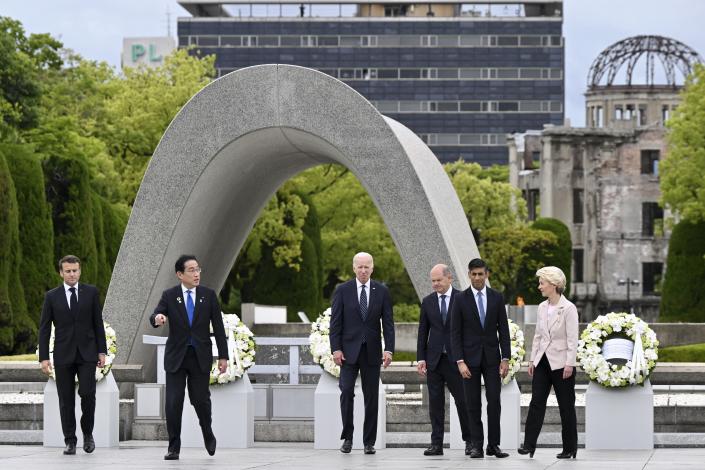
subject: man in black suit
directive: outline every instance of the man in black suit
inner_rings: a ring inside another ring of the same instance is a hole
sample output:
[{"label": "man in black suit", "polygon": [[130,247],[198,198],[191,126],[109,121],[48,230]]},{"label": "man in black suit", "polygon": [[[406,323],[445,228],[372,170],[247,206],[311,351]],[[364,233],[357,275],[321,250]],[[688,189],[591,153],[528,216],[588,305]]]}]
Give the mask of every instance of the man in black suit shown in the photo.
[{"label": "man in black suit", "polygon": [[59,260],[59,274],[64,281],[62,285],[46,293],[41,314],[39,329],[39,358],[43,373],[50,374],[51,368],[49,346],[52,324],[55,328],[55,338],[53,358],[62,429],[66,446],[63,452],[66,456],[76,454],[75,379],[78,375],[82,414],[80,422],[83,435],[83,450],[90,454],[95,448],[93,433],[96,398],[96,367],[104,367],[107,349],[100,301],[98,291],[93,285],[79,284],[81,271],[79,257],[68,255]]},{"label": "man in black suit", "polygon": [[[333,297],[330,326],[330,341],[335,363],[341,367],[339,385],[341,392],[340,402],[343,427],[341,452],[348,453],[352,450],[353,426],[354,387],[359,372],[361,376],[365,407],[365,415],[363,429],[364,454],[375,454],[374,445],[376,441],[380,368],[381,363],[386,368],[391,362],[394,349],[394,327],[391,297],[387,288],[383,285],[370,279],[373,269],[373,259],[370,254],[362,252],[355,255],[353,259],[353,268],[356,278],[341,285],[336,290]],[[383,354],[381,338],[384,334],[384,352]]]},{"label": "man in black suit", "polygon": [[455,299],[461,292],[451,286],[453,280],[452,273],[447,265],[437,264],[430,272],[430,279],[434,292],[423,299],[420,314],[417,344],[418,373],[422,376],[426,376],[429,399],[429,411],[432,428],[430,447],[423,452],[425,456],[443,455],[443,445],[445,414],[445,386],[447,386],[455,401],[463,439],[466,443],[466,455],[470,454],[470,438],[468,413],[465,403],[462,378],[451,355],[450,328],[450,312]]},{"label": "man in black suit", "polygon": [[212,345],[210,335],[210,325],[212,325],[218,352],[218,366],[221,374],[227,370],[228,356],[227,342],[219,304],[216,294],[213,290],[200,285],[200,277],[201,269],[194,255],[181,255],[175,263],[176,276],[180,280],[180,284],[164,291],[159,303],[150,318],[150,322],[155,328],[166,324],[168,318],[170,327],[164,358],[164,366],[166,373],[166,385],[165,408],[169,445],[165,460],[178,460],[181,442],[180,437],[185,388],[188,382],[189,398],[199,419],[206,449],[209,455],[214,455],[216,448],[216,440],[211,427],[211,404],[209,386],[210,372],[212,364]]},{"label": "man in black suit", "polygon": [[483,376],[486,389],[488,429],[487,455],[502,458],[509,456],[500,449],[500,422],[501,406],[500,402],[501,380],[508,373],[508,363],[511,353],[509,331],[504,299],[501,293],[486,286],[488,275],[488,266],[483,260],[477,258],[470,261],[468,267],[471,286],[457,297],[451,311],[451,351],[463,378],[465,396],[470,418],[471,458],[482,458],[484,438],[481,414],[481,375]]}]

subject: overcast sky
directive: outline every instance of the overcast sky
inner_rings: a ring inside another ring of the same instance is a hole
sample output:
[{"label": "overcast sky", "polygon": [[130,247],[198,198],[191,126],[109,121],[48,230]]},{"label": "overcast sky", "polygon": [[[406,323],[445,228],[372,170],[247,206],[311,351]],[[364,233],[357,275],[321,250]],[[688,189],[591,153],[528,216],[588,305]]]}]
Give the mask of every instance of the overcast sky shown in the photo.
[{"label": "overcast sky", "polygon": [[[694,48],[701,56],[705,56],[705,35],[703,24],[705,16],[705,0],[564,0],[565,10],[564,28],[566,64],[566,116],[575,125],[584,125],[584,94],[587,74],[591,63],[602,50],[615,42],[630,36],[648,34],[669,36]],[[0,0],[0,15],[19,19],[30,34],[47,32],[60,39],[65,45],[89,59],[106,61],[114,66],[119,67],[123,37],[165,36],[168,29],[172,36],[176,37],[176,17],[190,15],[173,0]],[[167,22],[167,11],[171,13]]]}]

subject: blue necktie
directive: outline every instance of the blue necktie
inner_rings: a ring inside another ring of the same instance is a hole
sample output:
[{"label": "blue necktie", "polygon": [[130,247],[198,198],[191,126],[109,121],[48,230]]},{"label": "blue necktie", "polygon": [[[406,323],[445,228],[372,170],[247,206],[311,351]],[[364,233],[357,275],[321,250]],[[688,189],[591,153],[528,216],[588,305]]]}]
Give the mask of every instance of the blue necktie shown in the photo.
[{"label": "blue necktie", "polygon": [[360,310],[363,321],[365,321],[367,316],[368,310],[368,306],[367,297],[365,289],[366,285],[362,285],[361,288],[361,292],[359,300],[360,304]]},{"label": "blue necktie", "polygon": [[482,292],[480,290],[477,295],[478,306],[480,319],[482,327],[484,328],[485,322],[486,313],[485,312],[485,307],[484,307],[482,298],[483,298]]},{"label": "blue necktie", "polygon": [[448,297],[444,294],[445,295],[441,295],[441,304],[440,311],[442,316],[442,320],[444,325],[446,324],[447,314],[446,297]]},{"label": "blue necktie", "polygon": [[191,291],[187,289],[187,295],[186,306],[189,323],[189,326],[191,326],[193,321],[194,312],[194,308],[195,308],[193,300],[191,296]]}]

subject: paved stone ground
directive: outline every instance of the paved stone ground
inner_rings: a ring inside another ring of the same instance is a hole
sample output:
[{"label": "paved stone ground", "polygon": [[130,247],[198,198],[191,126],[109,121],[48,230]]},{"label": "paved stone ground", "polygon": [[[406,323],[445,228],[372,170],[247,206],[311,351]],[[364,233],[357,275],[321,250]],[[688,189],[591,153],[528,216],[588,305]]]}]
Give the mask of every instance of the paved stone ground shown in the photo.
[{"label": "paved stone ground", "polygon": [[280,444],[258,443],[254,448],[233,450],[219,449],[214,457],[209,457],[203,449],[183,449],[179,461],[169,462],[162,460],[166,449],[162,443],[138,441],[128,441],[121,444],[119,449],[98,449],[92,454],[86,454],[79,450],[76,456],[63,456],[60,449],[35,446],[0,446],[0,467],[4,470],[40,468],[44,470],[66,469],[77,470],[102,468],[135,470],[140,469],[264,469],[309,470],[366,469],[403,470],[410,469],[449,469],[462,468],[504,470],[533,469],[556,469],[683,470],[702,470],[705,466],[705,449],[658,449],[650,451],[587,451],[580,448],[577,460],[560,461],[555,458],[556,449],[539,449],[534,459],[512,453],[508,459],[487,458],[480,460],[471,460],[464,456],[462,451],[448,451],[441,457],[423,457],[421,449],[384,449],[372,456],[364,455],[359,450],[345,456],[337,451],[313,451],[311,444]]}]

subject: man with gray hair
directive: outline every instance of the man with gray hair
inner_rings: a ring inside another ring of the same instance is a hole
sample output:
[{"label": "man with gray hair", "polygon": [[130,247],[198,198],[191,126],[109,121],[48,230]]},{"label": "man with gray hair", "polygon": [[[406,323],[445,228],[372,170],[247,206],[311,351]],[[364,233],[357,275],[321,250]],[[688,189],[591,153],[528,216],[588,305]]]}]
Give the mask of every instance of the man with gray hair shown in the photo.
[{"label": "man with gray hair", "polygon": [[[338,286],[333,297],[330,326],[330,343],[335,363],[341,367],[339,385],[341,392],[340,402],[343,427],[341,435],[343,442],[340,451],[347,454],[352,450],[354,390],[356,379],[360,373],[365,406],[363,433],[364,454],[375,454],[374,445],[376,441],[380,368],[383,363],[385,368],[391,363],[394,347],[394,327],[391,297],[387,288],[382,284],[370,279],[373,269],[373,258],[369,253],[359,252],[353,258],[353,270],[356,278]],[[384,354],[381,339],[382,333],[384,337]]]},{"label": "man with gray hair", "polygon": [[445,414],[445,387],[447,386],[455,401],[463,439],[466,443],[466,454],[469,455],[470,445],[469,418],[464,396],[462,378],[451,354],[450,327],[450,311],[456,297],[461,292],[452,286],[453,276],[448,266],[444,264],[437,264],[430,270],[430,277],[433,293],[424,298],[421,305],[417,343],[418,374],[426,377],[429,400],[429,413],[432,427],[431,446],[423,452],[425,456],[443,455],[443,445]]}]

